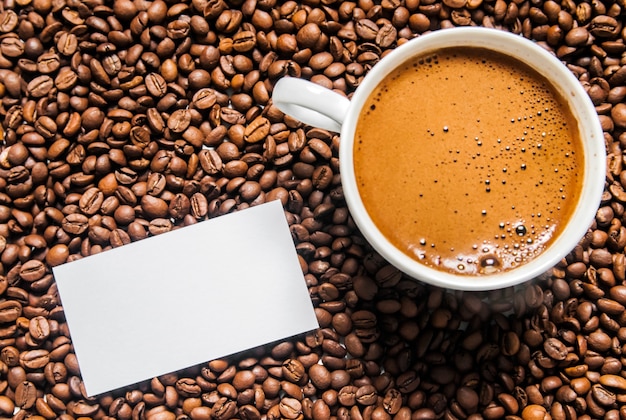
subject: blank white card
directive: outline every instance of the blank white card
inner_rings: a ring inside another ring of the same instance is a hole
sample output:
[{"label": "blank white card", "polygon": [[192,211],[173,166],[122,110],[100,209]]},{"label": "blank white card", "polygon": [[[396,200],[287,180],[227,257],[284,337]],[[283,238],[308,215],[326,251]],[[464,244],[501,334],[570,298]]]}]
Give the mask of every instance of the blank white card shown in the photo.
[{"label": "blank white card", "polygon": [[315,329],[318,325],[282,206],[279,201],[274,201],[133,243],[53,268],[86,391],[91,396]]}]

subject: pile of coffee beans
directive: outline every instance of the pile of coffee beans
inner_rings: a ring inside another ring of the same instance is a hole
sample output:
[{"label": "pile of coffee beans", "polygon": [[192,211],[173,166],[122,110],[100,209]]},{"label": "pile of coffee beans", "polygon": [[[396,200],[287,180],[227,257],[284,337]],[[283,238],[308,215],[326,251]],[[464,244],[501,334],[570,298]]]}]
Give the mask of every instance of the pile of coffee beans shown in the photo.
[{"label": "pile of coffee beans", "polygon": [[[285,0],[2,0],[0,7],[0,321],[0,417],[51,419],[354,419],[626,419],[626,171],[623,150],[626,146],[626,56],[625,1],[523,0]],[[522,288],[480,293],[463,293],[426,286],[407,278],[373,251],[357,230],[345,205],[338,169],[339,134],[305,126],[281,113],[270,101],[274,82],[285,76],[306,78],[349,96],[379,59],[398,45],[429,31],[468,25],[491,27],[528,37],[559,57],[578,78],[595,105],[604,131],[608,158],[605,193],[593,225],[579,245],[548,274]],[[87,397],[50,267],[271,200],[282,201],[321,329],[314,332],[174,373],[96,397]]]}]

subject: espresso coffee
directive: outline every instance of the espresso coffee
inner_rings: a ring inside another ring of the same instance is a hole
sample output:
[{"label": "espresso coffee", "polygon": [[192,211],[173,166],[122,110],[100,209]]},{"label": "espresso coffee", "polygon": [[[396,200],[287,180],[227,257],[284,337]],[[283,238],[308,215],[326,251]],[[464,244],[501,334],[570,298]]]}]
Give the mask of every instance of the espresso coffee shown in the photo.
[{"label": "espresso coffee", "polygon": [[542,75],[523,63],[506,55],[477,48],[454,47],[416,57],[393,71],[370,95],[357,124],[354,151],[354,167],[360,195],[371,218],[388,240],[408,255],[431,267],[453,273],[472,275],[486,275],[511,269],[532,260],[555,240],[574,211],[583,179],[584,159],[576,121],[564,99]]}]

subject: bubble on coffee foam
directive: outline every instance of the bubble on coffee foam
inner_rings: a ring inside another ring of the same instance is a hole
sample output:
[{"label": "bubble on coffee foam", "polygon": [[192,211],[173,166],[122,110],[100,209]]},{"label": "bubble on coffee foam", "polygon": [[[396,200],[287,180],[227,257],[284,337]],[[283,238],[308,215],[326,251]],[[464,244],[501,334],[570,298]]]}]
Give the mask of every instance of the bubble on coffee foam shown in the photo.
[{"label": "bubble on coffee foam", "polygon": [[492,274],[498,271],[502,264],[499,258],[494,254],[483,255],[483,256],[479,257],[479,265],[480,267],[479,272],[482,274]]}]

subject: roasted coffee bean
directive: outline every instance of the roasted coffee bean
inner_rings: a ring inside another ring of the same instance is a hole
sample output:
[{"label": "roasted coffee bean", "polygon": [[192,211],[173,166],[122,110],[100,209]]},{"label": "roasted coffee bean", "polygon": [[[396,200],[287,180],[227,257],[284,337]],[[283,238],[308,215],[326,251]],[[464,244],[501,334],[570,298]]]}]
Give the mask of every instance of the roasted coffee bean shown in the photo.
[{"label": "roasted coffee bean", "polygon": [[342,388],[338,391],[338,400],[341,405],[349,407],[352,406],[356,403],[356,394],[359,388],[351,385],[347,385]]},{"label": "roasted coffee bean", "polygon": [[34,405],[37,398],[37,390],[35,386],[32,382],[27,381],[23,381],[16,387],[15,392],[15,405],[23,409],[30,409]]},{"label": "roasted coffee bean", "polygon": [[410,370],[398,376],[397,381],[397,386],[400,391],[404,393],[410,393],[416,390],[420,384],[420,380],[417,374],[414,370]]},{"label": "roasted coffee bean", "polygon": [[187,398],[190,397],[198,397],[202,391],[200,387],[194,379],[188,378],[182,378],[176,381],[175,387],[179,395]]},{"label": "roasted coffee bean", "polygon": [[16,321],[22,313],[22,305],[18,301],[12,300],[7,300],[0,303],[0,323],[4,324]]},{"label": "roasted coffee bean", "polygon": [[41,279],[45,275],[47,270],[44,263],[40,261],[36,260],[29,260],[21,266],[19,274],[21,278],[25,281],[30,282],[34,282]]},{"label": "roasted coffee bean", "polygon": [[373,405],[378,398],[378,394],[375,387],[371,385],[365,385],[356,390],[355,397],[357,402],[362,405]]},{"label": "roasted coffee bean", "polygon": [[202,168],[207,174],[212,175],[216,174],[222,170],[223,163],[218,153],[214,150],[204,150],[199,153],[199,162]]},{"label": "roasted coffee bean", "polygon": [[0,32],[7,33],[13,31],[16,27],[18,23],[18,16],[13,10],[9,9],[10,10],[3,10],[0,14]]},{"label": "roasted coffee bean", "polygon": [[22,56],[24,53],[24,48],[25,50],[24,44],[19,38],[15,37],[5,37],[0,42],[0,51],[5,57],[16,58]]},{"label": "roasted coffee bean", "polygon": [[28,328],[31,337],[36,341],[40,342],[46,339],[50,336],[50,325],[48,321],[45,317],[41,316],[36,316],[30,320]]},{"label": "roasted coffee bean", "polygon": [[27,90],[33,98],[40,98],[45,96],[52,90],[54,86],[54,82],[52,78],[46,75],[45,75],[34,78],[27,86]]},{"label": "roasted coffee bean", "polygon": [[20,354],[19,361],[21,366],[28,371],[39,369],[44,367],[49,361],[49,351],[42,349],[38,349],[36,350],[29,350]]},{"label": "roasted coffee bean", "polygon": [[181,133],[188,128],[191,121],[191,116],[188,111],[183,109],[184,110],[178,110],[174,111],[168,120],[168,127],[172,132],[177,133]]},{"label": "roasted coffee bean", "polygon": [[299,383],[305,376],[305,370],[303,365],[297,360],[291,359],[287,359],[282,365],[282,373],[284,378],[294,383]]},{"label": "roasted coffee bean", "polygon": [[255,382],[256,378],[253,372],[244,370],[244,371],[237,372],[233,378],[232,383],[236,390],[241,391],[252,387]]},{"label": "roasted coffee bean", "polygon": [[160,98],[164,96],[166,92],[167,86],[165,81],[161,75],[157,73],[150,73],[145,77],[146,88],[149,93],[153,96]]},{"label": "roasted coffee bean", "polygon": [[82,212],[87,215],[92,215],[96,213],[100,208],[104,200],[104,194],[97,188],[91,188],[86,191],[82,195],[79,201],[79,207]]},{"label": "roasted coffee bean", "polygon": [[308,374],[312,382],[316,387],[317,389],[324,390],[330,387],[331,383],[331,379],[330,372],[323,365],[315,364],[309,369]]},{"label": "roasted coffee bean", "polygon": [[247,142],[252,143],[256,143],[265,139],[265,137],[269,134],[270,126],[270,122],[264,117],[258,117],[249,124],[244,132],[244,138]]},{"label": "roasted coffee bean", "polygon": [[599,383],[611,389],[626,390],[626,380],[622,377],[617,375],[610,374],[606,375],[602,375],[599,379]]},{"label": "roasted coffee bean", "polygon": [[609,407],[616,403],[616,395],[599,384],[594,384],[591,389],[591,393],[595,401],[600,405],[605,407]]},{"label": "roasted coffee bean", "polygon": [[73,213],[68,215],[64,218],[62,222],[62,226],[64,231],[70,234],[76,235],[80,235],[88,229],[89,223],[88,225],[89,220],[87,216],[77,213]]},{"label": "roasted coffee bean", "polygon": [[203,110],[210,109],[217,101],[217,96],[215,91],[208,88],[204,88],[199,90],[194,96],[192,100],[192,104],[198,109]]},{"label": "roasted coffee bean", "polygon": [[301,414],[302,410],[302,404],[297,399],[293,398],[282,398],[279,404],[279,410],[281,415],[285,418],[290,419],[294,419],[298,418]]},{"label": "roasted coffee bean", "polygon": [[568,353],[566,346],[559,340],[555,338],[550,338],[545,341],[544,345],[544,349],[547,355],[552,358],[556,360],[564,360]]}]

